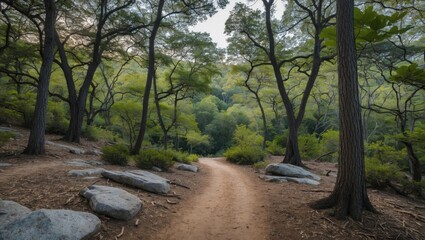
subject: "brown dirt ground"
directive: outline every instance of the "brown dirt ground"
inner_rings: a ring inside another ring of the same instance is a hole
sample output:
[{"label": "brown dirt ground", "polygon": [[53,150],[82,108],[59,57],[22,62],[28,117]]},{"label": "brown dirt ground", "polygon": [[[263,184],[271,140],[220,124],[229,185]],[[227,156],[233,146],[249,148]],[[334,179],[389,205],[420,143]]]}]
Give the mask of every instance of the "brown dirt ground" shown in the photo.
[{"label": "brown dirt ground", "polygon": [[[94,183],[102,185],[118,186],[140,197],[144,204],[143,210],[139,212],[133,220],[121,221],[98,215],[102,222],[102,231],[92,239],[114,239],[123,231],[120,239],[290,239],[425,239],[425,201],[416,199],[403,197],[390,192],[369,190],[369,197],[380,214],[365,212],[361,223],[350,219],[338,220],[330,216],[330,210],[318,211],[308,208],[308,203],[327,196],[332,189],[336,179],[336,166],[331,163],[305,162],[307,166],[314,172],[322,176],[321,184],[317,186],[302,185],[293,183],[280,184],[264,182],[257,177],[262,173],[248,166],[238,166],[230,164],[221,159],[201,159],[198,165],[202,168],[198,174],[176,170],[159,174],[178,184],[172,185],[171,193],[166,196],[157,195],[109,181],[103,178],[89,179],[74,178],[66,175],[69,170],[84,168],[65,165],[67,161],[76,159],[91,160],[100,160],[100,156],[88,155],[75,155],[57,147],[48,146],[46,155],[34,157],[20,154],[25,147],[28,136],[28,130],[16,129],[23,135],[11,141],[0,149],[0,163],[13,163],[12,167],[0,167],[0,199],[15,201],[34,210],[42,208],[57,209],[67,209],[91,212],[88,202],[77,194],[81,189]],[[85,149],[99,149],[103,143],[84,141],[78,147]],[[47,140],[60,142],[60,136],[48,135]],[[105,165],[105,169],[123,169],[124,167]],[[282,158],[272,156],[271,161],[276,162]],[[332,171],[329,177],[324,175],[328,170]],[[135,168],[129,165],[126,169]]]}]

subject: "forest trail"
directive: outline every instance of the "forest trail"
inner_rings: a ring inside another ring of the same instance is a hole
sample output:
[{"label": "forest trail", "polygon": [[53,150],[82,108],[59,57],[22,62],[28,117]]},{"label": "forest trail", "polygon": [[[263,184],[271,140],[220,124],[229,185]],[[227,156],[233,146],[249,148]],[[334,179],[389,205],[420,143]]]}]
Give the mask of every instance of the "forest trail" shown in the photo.
[{"label": "forest trail", "polygon": [[206,178],[207,183],[205,188],[198,194],[192,197],[190,201],[186,202],[181,211],[171,220],[170,227],[161,232],[157,239],[268,239],[267,211],[264,207],[263,199],[256,190],[254,179],[248,175],[239,167],[226,162],[223,158],[201,158],[199,161],[202,171],[207,171]]}]

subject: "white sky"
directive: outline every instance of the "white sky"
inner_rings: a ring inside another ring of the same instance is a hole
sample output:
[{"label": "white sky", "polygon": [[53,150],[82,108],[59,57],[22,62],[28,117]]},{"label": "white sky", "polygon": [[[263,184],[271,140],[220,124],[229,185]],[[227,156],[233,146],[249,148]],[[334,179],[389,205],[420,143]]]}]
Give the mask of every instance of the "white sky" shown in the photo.
[{"label": "white sky", "polygon": [[[208,32],[214,42],[216,42],[219,48],[226,48],[228,44],[227,44],[226,40],[227,36],[224,33],[225,23],[228,17],[236,2],[242,2],[247,4],[255,9],[263,9],[263,4],[261,0],[252,1],[242,0],[229,0],[229,4],[227,5],[225,9],[218,9],[218,12],[210,18],[203,22],[198,23],[198,24],[191,28],[191,30],[201,32]],[[281,13],[279,15],[283,12],[283,5],[282,1],[277,0],[277,13]]]}]

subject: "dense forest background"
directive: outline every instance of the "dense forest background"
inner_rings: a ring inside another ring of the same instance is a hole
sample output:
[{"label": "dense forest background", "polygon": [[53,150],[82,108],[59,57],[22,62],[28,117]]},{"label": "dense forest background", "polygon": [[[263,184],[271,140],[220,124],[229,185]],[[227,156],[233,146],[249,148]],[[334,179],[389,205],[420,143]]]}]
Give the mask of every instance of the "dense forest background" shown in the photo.
[{"label": "dense forest background", "polygon": [[[218,49],[207,33],[191,32],[189,27],[220,10],[228,2],[203,0],[181,1],[150,0],[48,1],[4,1],[0,1],[0,123],[17,125],[35,129],[35,119],[44,126],[46,132],[63,135],[66,140],[79,143],[81,137],[126,145],[127,151],[137,154],[148,149],[169,149],[201,155],[225,155],[231,160],[245,164],[257,163],[267,154],[284,155],[287,161],[299,164],[301,160],[337,161],[339,139],[335,15],[335,0],[301,0],[285,1],[285,12],[273,12],[273,0],[261,10],[251,9],[248,4],[237,3],[223,29],[230,36],[228,49]],[[376,188],[389,186],[404,194],[411,193],[411,179],[420,182],[425,170],[425,106],[425,2],[407,0],[401,1],[356,1],[355,16],[355,31],[364,141],[365,145],[367,181]],[[36,114],[45,110],[35,105],[42,88],[48,89],[48,101],[45,118],[35,118]],[[43,65],[50,60],[52,64],[47,81],[43,77]]]}]

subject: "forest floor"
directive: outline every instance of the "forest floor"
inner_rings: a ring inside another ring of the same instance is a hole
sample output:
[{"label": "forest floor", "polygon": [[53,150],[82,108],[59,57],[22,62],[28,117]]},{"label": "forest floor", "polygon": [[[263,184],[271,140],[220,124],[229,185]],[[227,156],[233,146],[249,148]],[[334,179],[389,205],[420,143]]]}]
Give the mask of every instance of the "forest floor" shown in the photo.
[{"label": "forest floor", "polygon": [[[120,221],[98,215],[102,222],[101,231],[93,239],[129,239],[277,239],[425,239],[425,201],[413,198],[402,197],[394,193],[369,189],[369,197],[379,213],[365,212],[361,223],[350,219],[338,220],[330,216],[331,210],[316,211],[308,207],[309,203],[329,195],[336,180],[336,167],[334,163],[305,162],[311,170],[322,177],[321,184],[317,186],[304,185],[293,183],[272,183],[261,180],[258,176],[264,172],[248,166],[238,166],[227,162],[222,158],[201,158],[197,164],[201,170],[197,173],[175,170],[157,173],[177,184],[173,184],[169,195],[159,195],[146,192],[101,178],[87,179],[71,177],[66,174],[69,170],[85,168],[67,165],[67,162],[78,159],[85,160],[100,160],[100,156],[92,155],[77,155],[57,146],[47,145],[47,155],[33,157],[20,154],[25,147],[28,136],[28,130],[16,129],[22,135],[14,139],[0,149],[0,163],[12,163],[10,167],[0,167],[0,199],[15,201],[33,210],[44,208],[53,209],[66,209],[91,212],[88,202],[77,194],[82,188],[95,184],[119,187],[138,196],[143,201],[144,207],[131,221]],[[102,143],[83,140],[79,145],[62,142],[59,136],[48,135],[47,140],[88,150],[100,149]],[[101,167],[112,170],[136,168],[132,166],[123,167],[106,165]],[[271,162],[278,162],[281,157],[271,157]]]}]

